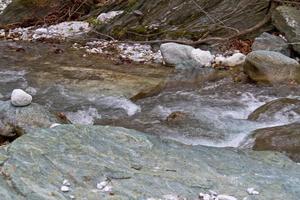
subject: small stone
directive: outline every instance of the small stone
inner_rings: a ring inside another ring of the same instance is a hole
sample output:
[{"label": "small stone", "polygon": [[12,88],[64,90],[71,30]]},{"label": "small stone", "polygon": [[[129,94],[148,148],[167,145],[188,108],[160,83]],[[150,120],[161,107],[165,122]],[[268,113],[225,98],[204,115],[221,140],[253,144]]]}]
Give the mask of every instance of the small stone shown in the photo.
[{"label": "small stone", "polygon": [[216,199],[217,200],[237,200],[237,198],[233,197],[234,196],[224,195],[218,195]]},{"label": "small stone", "polygon": [[69,192],[70,191],[70,187],[64,185],[62,186],[61,187],[61,191],[64,192]]},{"label": "small stone", "polygon": [[200,193],[199,196],[200,199],[203,200],[210,200],[211,198],[209,197],[212,197],[208,194]]},{"label": "small stone", "polygon": [[143,16],[143,13],[139,10],[135,10],[133,13],[134,15],[139,16]]},{"label": "small stone", "polygon": [[32,100],[32,96],[27,93],[24,91],[20,89],[17,89],[13,90],[13,91],[11,95],[11,103],[15,106],[26,106],[30,104],[31,104]]},{"label": "small stone", "polygon": [[96,187],[98,187],[96,188],[101,190],[108,185],[108,182],[107,181],[103,181],[99,183],[98,182]]},{"label": "small stone", "polygon": [[247,191],[248,194],[251,195],[259,195],[259,192],[257,191],[253,188],[248,188]]},{"label": "small stone", "polygon": [[63,185],[68,186],[70,186],[71,185],[69,181],[66,179],[63,181]]},{"label": "small stone", "polygon": [[71,198],[69,199],[75,199],[75,196],[73,195],[68,196]]},{"label": "small stone", "polygon": [[52,124],[49,128],[54,128],[61,125],[62,124],[56,123]]}]

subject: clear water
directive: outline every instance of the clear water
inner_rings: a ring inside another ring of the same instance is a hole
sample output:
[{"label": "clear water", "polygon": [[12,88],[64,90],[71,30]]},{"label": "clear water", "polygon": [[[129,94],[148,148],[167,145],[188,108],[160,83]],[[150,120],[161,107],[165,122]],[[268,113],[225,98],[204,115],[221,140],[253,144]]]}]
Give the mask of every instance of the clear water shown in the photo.
[{"label": "clear water", "polygon": [[[118,84],[118,79],[114,79],[110,82],[94,82],[100,78],[94,74],[95,67],[89,67],[97,62],[96,70],[103,69],[109,69],[113,71],[132,74],[136,77],[148,75],[153,78],[160,76],[160,72],[154,72],[163,69],[155,69],[142,66],[134,66],[114,65],[109,62],[90,59],[84,60],[76,54],[71,53],[60,55],[50,54],[48,50],[41,47],[32,45],[27,47],[25,43],[25,53],[16,52],[13,47],[0,43],[0,96],[3,100],[8,99],[12,90],[16,88],[21,88],[34,95],[34,102],[44,105],[54,112],[64,112],[73,123],[80,124],[96,124],[122,126],[169,138],[193,145],[204,145],[222,147],[230,146],[237,147],[250,135],[252,131],[261,128],[282,125],[298,121],[300,117],[288,108],[278,112],[273,118],[269,118],[263,122],[255,122],[247,120],[248,116],[256,109],[267,102],[282,97],[298,98],[299,89],[288,86],[261,86],[250,84],[237,84],[228,79],[223,79],[216,81],[203,81],[203,72],[199,71],[181,72],[171,72],[167,69],[169,86],[156,95],[133,102],[118,89],[113,88],[108,92],[105,84],[113,86]],[[187,117],[174,123],[165,121],[171,113],[179,111],[185,113]],[[90,73],[82,74],[85,68],[91,69]],[[122,89],[127,91],[126,85]]]}]

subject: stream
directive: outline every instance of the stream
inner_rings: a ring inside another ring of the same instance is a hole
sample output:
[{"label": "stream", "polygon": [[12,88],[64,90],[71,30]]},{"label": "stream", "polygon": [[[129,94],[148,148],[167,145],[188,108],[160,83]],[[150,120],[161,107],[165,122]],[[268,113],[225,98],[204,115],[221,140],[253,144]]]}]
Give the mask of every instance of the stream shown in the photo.
[{"label": "stream", "polygon": [[[13,89],[20,88],[33,95],[34,102],[45,106],[51,111],[64,113],[73,124],[88,124],[111,125],[134,129],[166,138],[170,138],[191,145],[203,145],[219,147],[239,147],[254,130],[261,128],[288,124],[299,120],[300,116],[294,113],[280,112],[274,117],[262,122],[255,122],[246,119],[253,111],[267,102],[281,97],[300,98],[299,91],[296,87],[285,85],[275,86],[235,83],[228,77],[209,80],[206,78],[213,73],[211,69],[202,69],[190,71],[176,71],[172,68],[159,65],[133,64],[116,64],[108,59],[95,55],[90,55],[80,50],[74,50],[69,43],[60,44],[16,42],[0,41],[0,99],[8,100]],[[159,88],[157,92],[142,98],[133,98],[145,92]],[[169,120],[168,116],[175,112],[179,113],[179,119]],[[165,87],[159,87],[163,83]]]}]

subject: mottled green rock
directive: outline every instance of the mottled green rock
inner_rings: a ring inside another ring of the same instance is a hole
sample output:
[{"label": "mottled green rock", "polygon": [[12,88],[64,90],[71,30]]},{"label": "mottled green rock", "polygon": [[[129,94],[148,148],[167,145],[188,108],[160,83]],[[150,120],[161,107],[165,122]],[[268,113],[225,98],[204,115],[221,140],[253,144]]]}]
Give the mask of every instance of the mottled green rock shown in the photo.
[{"label": "mottled green rock", "polygon": [[295,7],[281,6],[280,6],[273,12],[273,16],[272,17],[274,26],[279,30],[285,34],[285,36],[290,43],[292,43],[293,49],[299,53],[300,53],[300,10]]},{"label": "mottled green rock", "polygon": [[[248,187],[253,187],[260,191],[260,195],[256,195],[255,200],[282,200],[286,199],[297,200],[300,195],[300,167],[282,155],[268,152],[249,152],[230,149],[222,149],[199,146],[188,146],[169,140],[164,140],[135,131],[122,128],[115,128],[106,126],[82,126],[65,125],[50,129],[37,129],[17,139],[8,149],[9,158],[3,166],[3,171],[10,176],[11,182],[14,187],[11,196],[16,195],[16,191],[27,199],[33,200],[42,199],[55,199],[60,200],[69,199],[69,195],[74,195],[78,199],[146,199],[152,197],[160,198],[167,194],[178,194],[189,199],[198,199],[198,192],[207,192],[211,189],[219,193],[232,195],[240,199],[248,196],[246,191]],[[96,189],[96,184],[104,180],[106,178],[112,179],[113,195],[102,192]],[[67,193],[61,193],[60,188],[64,179],[68,179],[71,183],[71,191]]]}]

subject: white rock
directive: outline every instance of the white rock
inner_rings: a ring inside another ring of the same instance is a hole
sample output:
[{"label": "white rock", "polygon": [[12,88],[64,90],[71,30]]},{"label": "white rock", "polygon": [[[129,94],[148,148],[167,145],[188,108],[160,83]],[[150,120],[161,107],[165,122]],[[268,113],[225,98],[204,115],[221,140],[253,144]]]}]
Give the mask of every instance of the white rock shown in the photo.
[{"label": "white rock", "polygon": [[211,198],[212,197],[208,194],[200,193],[199,196],[200,198],[201,196],[202,200],[210,200]]},{"label": "white rock", "polygon": [[75,196],[73,195],[68,196],[71,198],[69,199],[75,199]]},{"label": "white rock", "polygon": [[194,60],[202,66],[208,67],[211,66],[212,63],[214,59],[214,56],[209,52],[211,51],[204,51],[200,49],[194,49],[193,51],[192,49],[191,55]]},{"label": "white rock", "polygon": [[106,13],[102,13],[97,17],[97,21],[98,19],[99,21],[104,23],[109,21],[117,16],[122,14],[124,11],[112,11],[110,12]]},{"label": "white rock", "polygon": [[224,195],[218,195],[216,199],[217,200],[237,200],[237,198],[233,197],[234,196]]},{"label": "white rock", "polygon": [[61,191],[64,192],[69,192],[70,191],[70,187],[64,185],[62,186],[61,187]]},{"label": "white rock", "polygon": [[13,91],[11,95],[11,103],[15,106],[26,106],[30,104],[31,104],[32,100],[32,96],[27,93],[24,91],[20,89],[17,89],[13,90]]},{"label": "white rock", "polygon": [[0,29],[0,37],[5,37],[5,30],[4,29]]},{"label": "white rock", "polygon": [[174,195],[170,194],[168,195],[164,195],[163,198],[165,200],[179,200],[179,199],[178,195]]},{"label": "white rock", "polygon": [[251,195],[259,195],[259,192],[257,191],[253,188],[248,188],[247,191],[248,194]]},{"label": "white rock", "polygon": [[39,28],[34,31],[36,34],[47,34],[48,33],[48,29],[44,28]]},{"label": "white rock", "polygon": [[231,56],[227,58],[226,59],[226,65],[230,67],[232,67],[243,64],[244,63],[246,59],[246,55],[245,55],[241,53],[236,53]]},{"label": "white rock", "polygon": [[61,125],[62,124],[56,123],[52,124],[49,128],[54,128]]},{"label": "white rock", "polygon": [[220,55],[216,57],[215,60],[215,64],[218,65],[222,65],[226,64],[227,60],[226,59],[223,55]]},{"label": "white rock", "polygon": [[106,181],[102,181],[104,182],[97,183],[96,187],[98,187],[96,188],[101,190],[108,185],[108,182]]},{"label": "white rock", "polygon": [[70,180],[65,179],[64,181],[63,179],[63,185],[68,186],[70,186],[72,184],[68,181]]}]

